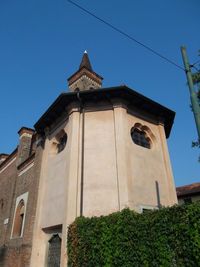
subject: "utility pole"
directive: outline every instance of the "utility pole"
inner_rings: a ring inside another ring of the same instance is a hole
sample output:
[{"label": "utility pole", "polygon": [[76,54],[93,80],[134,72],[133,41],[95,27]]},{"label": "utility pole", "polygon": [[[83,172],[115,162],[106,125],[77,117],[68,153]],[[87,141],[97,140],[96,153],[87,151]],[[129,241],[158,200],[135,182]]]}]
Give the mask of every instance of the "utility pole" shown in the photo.
[{"label": "utility pole", "polygon": [[187,77],[188,85],[190,93],[190,97],[192,109],[194,116],[196,124],[196,126],[198,134],[198,145],[200,145],[200,106],[198,96],[196,91],[194,87],[193,75],[191,71],[191,66],[188,59],[186,51],[186,48],[182,46],[181,49],[182,56],[185,69],[185,72]]}]

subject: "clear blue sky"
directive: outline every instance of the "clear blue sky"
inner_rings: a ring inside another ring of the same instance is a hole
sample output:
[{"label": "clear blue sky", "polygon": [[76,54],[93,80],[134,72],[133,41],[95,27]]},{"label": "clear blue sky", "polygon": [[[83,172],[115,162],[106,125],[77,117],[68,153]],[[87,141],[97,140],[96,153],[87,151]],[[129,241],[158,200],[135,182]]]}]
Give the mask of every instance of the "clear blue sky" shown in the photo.
[{"label": "clear blue sky", "polygon": [[[104,87],[126,84],[130,87],[175,111],[176,115],[175,123],[168,142],[171,159],[176,185],[181,185],[200,181],[200,164],[198,160],[200,150],[191,148],[191,142],[197,139],[197,134],[192,113],[189,106],[189,95],[184,72],[158,58],[152,54],[73,6],[65,0],[17,0],[0,0],[0,7],[0,108],[0,153],[12,153],[18,142],[18,136],[17,132],[22,126],[33,127],[33,125],[60,93],[67,90],[67,84],[66,79],[77,70],[84,50],[88,51],[92,65],[95,71],[104,77]],[[166,1],[154,0],[150,1],[146,0],[105,0],[97,1],[87,0],[83,1],[73,0],[99,16],[178,63],[182,65],[180,50],[180,45],[184,44],[188,47],[188,52],[191,62],[198,60],[198,49],[200,49],[200,37],[199,32],[200,18],[199,14],[200,8],[200,0],[170,0]]]}]

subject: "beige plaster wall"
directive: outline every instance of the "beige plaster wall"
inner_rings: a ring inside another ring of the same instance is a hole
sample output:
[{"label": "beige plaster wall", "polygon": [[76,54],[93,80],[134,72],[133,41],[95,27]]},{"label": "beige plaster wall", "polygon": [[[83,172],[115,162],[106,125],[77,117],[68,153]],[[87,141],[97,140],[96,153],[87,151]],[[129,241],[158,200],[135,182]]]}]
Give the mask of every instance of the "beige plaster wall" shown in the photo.
[{"label": "beige plaster wall", "polygon": [[[127,150],[127,163],[129,191],[129,203],[130,207],[140,212],[142,207],[150,208],[153,207],[157,207],[160,199],[160,204],[164,206],[168,206],[173,204],[177,202],[175,188],[170,164],[166,141],[163,125],[156,124],[149,122],[144,119],[139,115],[127,114],[127,125],[128,129],[126,138],[128,139],[126,144]],[[151,137],[152,145],[151,150],[137,145],[132,141],[130,133],[131,129],[135,124],[135,123],[139,123],[144,126],[147,126],[151,131],[154,136],[154,141]],[[156,181],[158,186],[156,190]]]},{"label": "beige plaster wall", "polygon": [[41,227],[44,228],[58,225],[63,223],[63,212],[65,209],[65,195],[66,191],[65,184],[66,172],[67,164],[69,156],[69,146],[66,146],[63,151],[59,153],[55,153],[54,148],[55,136],[62,128],[68,133],[68,125],[66,122],[62,125],[51,134],[50,134],[46,140],[45,147],[45,155],[44,155],[46,163],[46,167],[43,168],[43,178],[42,178],[44,186],[43,193],[42,207],[41,220]]},{"label": "beige plaster wall", "polygon": [[[47,166],[45,171],[44,180],[45,185],[43,199],[43,209],[41,221],[41,227],[44,228],[55,225],[62,224],[63,220],[64,200],[65,189],[64,184],[65,172],[66,166],[67,146],[61,153],[57,154],[52,154],[50,153],[46,156],[48,157],[47,161]],[[51,151],[51,144],[52,140],[47,140],[46,145]]]},{"label": "beige plaster wall", "polygon": [[[163,125],[150,122],[141,117],[141,114],[129,114],[123,106],[114,105],[113,109],[97,111],[85,111],[85,120],[84,157],[83,216],[96,216],[110,213],[128,207],[140,212],[142,207],[158,207],[158,199],[156,189],[156,180],[159,186],[160,201],[162,205],[167,206],[176,203],[176,195]],[[42,168],[40,176],[39,194],[38,201],[36,219],[34,244],[35,248],[33,251],[31,266],[45,266],[48,238],[50,237],[41,229],[62,224],[63,228],[62,239],[61,266],[66,266],[67,256],[66,246],[67,230],[68,225],[73,222],[76,217],[80,215],[81,162],[82,122],[83,115],[77,110],[73,110],[68,119],[51,133],[46,140],[42,161]],[[140,123],[149,127],[156,139],[152,140],[152,149],[147,149],[133,143],[130,132],[135,123]],[[65,149],[59,154],[52,154],[52,144],[54,137],[63,127],[68,135],[68,140]]]},{"label": "beige plaster wall", "polygon": [[108,111],[94,112],[87,112],[85,115],[85,122],[84,167],[84,184],[83,203],[84,203],[83,210],[83,214],[86,216],[96,216],[113,212],[119,210],[118,195],[118,183],[117,179],[116,156],[115,131],[114,124],[113,113],[112,109]]},{"label": "beige plaster wall", "polygon": [[[50,134],[47,133],[47,137],[45,143],[45,147],[43,151],[41,172],[40,177],[39,191],[35,226],[34,229],[33,250],[31,260],[31,266],[46,266],[48,251],[48,240],[50,239],[49,228],[50,226],[52,234],[55,226],[55,233],[57,230],[57,225],[63,225],[62,237],[61,266],[66,266],[66,231],[68,224],[72,223],[79,214],[77,214],[78,170],[79,172],[79,150],[80,128],[80,112],[72,112],[68,120],[64,122]],[[52,149],[52,145],[55,140],[53,139],[61,129],[64,129],[68,136],[67,144],[64,150],[56,155]]]},{"label": "beige plaster wall", "polygon": [[[51,236],[49,233],[48,227],[55,227],[58,225],[63,224],[63,219],[65,207],[65,183],[64,178],[65,180],[64,172],[65,174],[66,161],[65,159],[67,151],[67,146],[61,153],[57,154],[53,153],[52,149],[52,145],[54,141],[54,135],[61,129],[66,127],[66,122],[58,128],[55,132],[50,135],[48,134],[46,139],[45,144],[44,150],[40,152],[42,155],[42,162],[41,167],[39,187],[38,200],[36,214],[36,219],[34,228],[33,241],[33,248],[31,258],[31,267],[40,266],[46,266],[48,253],[48,242]],[[41,150],[41,146],[39,149]]]}]

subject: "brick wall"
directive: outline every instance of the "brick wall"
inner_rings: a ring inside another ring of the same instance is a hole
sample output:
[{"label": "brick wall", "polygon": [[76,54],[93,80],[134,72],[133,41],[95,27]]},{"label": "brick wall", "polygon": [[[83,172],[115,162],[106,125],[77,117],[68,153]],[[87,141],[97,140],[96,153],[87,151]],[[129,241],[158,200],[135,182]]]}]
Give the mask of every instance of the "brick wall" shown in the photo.
[{"label": "brick wall", "polygon": [[[4,170],[5,166],[2,166],[2,168],[0,168],[0,199],[3,203],[3,206],[0,207],[0,259],[0,266],[7,266],[2,264],[3,261],[5,257],[6,252],[6,248],[5,245],[7,242],[7,238],[6,238],[10,222],[10,220],[12,205],[14,194],[15,184],[17,175],[16,164],[15,156],[9,162],[14,161],[5,169]],[[8,223],[6,224],[5,225],[6,219],[9,219]]]},{"label": "brick wall", "polygon": [[[17,168],[18,163],[19,165],[18,156],[20,155],[14,155],[18,158],[11,164],[1,173],[1,165],[0,168],[0,267],[27,267],[30,265],[30,261],[32,246],[33,230],[35,218],[37,199],[38,185],[41,161],[40,152],[38,153],[36,150],[36,156],[33,155],[27,159],[27,157],[23,159],[26,160]],[[28,192],[28,198],[26,207],[25,216],[24,228],[22,237],[12,238],[12,228],[15,212],[16,201],[17,197],[27,192]],[[4,224],[4,219],[10,218],[7,224]],[[1,209],[1,199],[3,199],[3,203],[5,203]],[[21,151],[20,156],[21,158],[22,153]],[[41,151],[40,149],[37,151]]]}]

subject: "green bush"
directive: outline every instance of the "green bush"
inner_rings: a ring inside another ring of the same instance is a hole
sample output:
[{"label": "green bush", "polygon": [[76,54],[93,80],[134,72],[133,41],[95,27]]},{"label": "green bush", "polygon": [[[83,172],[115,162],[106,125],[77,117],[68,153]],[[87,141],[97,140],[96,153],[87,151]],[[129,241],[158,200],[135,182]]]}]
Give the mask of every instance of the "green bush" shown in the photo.
[{"label": "green bush", "polygon": [[181,267],[192,266],[196,267],[200,266],[200,201],[189,205],[176,206],[169,208],[163,208],[157,211],[153,211],[148,213],[138,214],[128,209],[105,216],[89,218],[80,217],[76,219],[74,223],[69,226],[68,237],[68,267],[109,267],[113,266],[120,267],[158,267],[162,266],[167,267],[179,266]]}]

